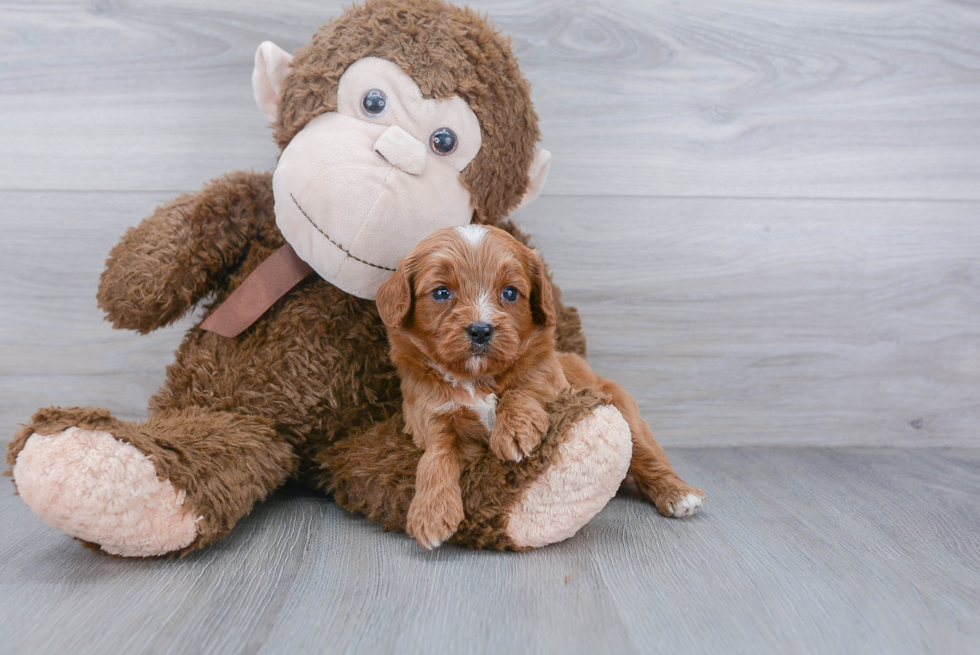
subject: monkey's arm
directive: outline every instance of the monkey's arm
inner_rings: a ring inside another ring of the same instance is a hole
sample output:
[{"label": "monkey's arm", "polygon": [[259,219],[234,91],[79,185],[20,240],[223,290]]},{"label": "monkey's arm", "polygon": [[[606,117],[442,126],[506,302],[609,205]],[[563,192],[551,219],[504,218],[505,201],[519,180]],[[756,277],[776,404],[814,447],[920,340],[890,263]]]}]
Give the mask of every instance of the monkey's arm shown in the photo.
[{"label": "monkey's arm", "polygon": [[116,328],[125,328],[147,333],[177,320],[210,291],[219,287],[241,262],[246,254],[250,243],[264,226],[274,222],[274,205],[270,173],[235,172],[211,181],[201,191],[183,195],[158,208],[137,226],[129,229],[110,253],[101,279],[97,296],[98,303]]}]

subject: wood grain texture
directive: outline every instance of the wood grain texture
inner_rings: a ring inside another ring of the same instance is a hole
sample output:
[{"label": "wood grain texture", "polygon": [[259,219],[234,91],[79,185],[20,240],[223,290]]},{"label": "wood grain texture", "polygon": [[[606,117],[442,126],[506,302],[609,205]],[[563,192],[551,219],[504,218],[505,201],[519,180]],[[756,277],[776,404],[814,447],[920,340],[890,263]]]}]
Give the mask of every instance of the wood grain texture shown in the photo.
[{"label": "wood grain texture", "polygon": [[[567,2],[505,0],[473,3],[513,38],[525,75],[531,80],[547,146],[556,155],[547,194],[978,199],[980,166],[980,7],[964,2],[777,2],[746,0],[686,3],[651,0]],[[342,2],[96,2],[34,0],[1,4],[4,51],[0,85],[0,189],[187,190],[230,169],[272,167],[276,152],[250,90],[251,61],[258,43],[269,38],[291,51],[307,42],[315,27],[339,13]]]},{"label": "wood grain texture", "polygon": [[184,559],[137,561],[96,556],[35,518],[17,497],[0,496],[0,621],[3,653],[109,652],[348,653],[638,653],[711,654],[808,653],[966,654],[980,650],[980,554],[975,528],[980,522],[980,450],[766,449],[672,449],[677,469],[711,494],[701,516],[668,521],[629,493],[621,494],[571,541],[523,554],[480,553],[446,547],[428,555],[402,534],[387,534],[320,497],[278,496],[258,508],[223,543]]},{"label": "wood grain texture", "polygon": [[514,217],[534,235],[570,303],[579,306],[589,341],[589,360],[597,371],[619,381],[636,396],[648,420],[663,443],[681,445],[754,444],[809,445],[976,446],[980,444],[980,205],[972,202],[614,198],[568,197],[544,199]]},{"label": "wood grain texture", "polygon": [[165,367],[173,361],[173,353],[190,321],[142,337],[130,332],[112,330],[95,304],[95,293],[107,253],[129,225],[134,224],[172,194],[122,193],[4,192],[0,201],[3,222],[13,228],[0,243],[0,342],[0,421],[4,440],[39,407],[51,405],[105,406],[125,418],[145,417],[146,401],[163,381]]}]

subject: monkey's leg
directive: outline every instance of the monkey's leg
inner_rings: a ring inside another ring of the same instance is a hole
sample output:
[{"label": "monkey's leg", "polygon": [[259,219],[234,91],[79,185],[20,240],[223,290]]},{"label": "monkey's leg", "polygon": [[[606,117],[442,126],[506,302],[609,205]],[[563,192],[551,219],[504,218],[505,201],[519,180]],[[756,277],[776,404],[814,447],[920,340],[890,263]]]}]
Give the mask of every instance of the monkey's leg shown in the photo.
[{"label": "monkey's leg", "polygon": [[[548,406],[550,429],[538,447],[520,462],[503,461],[488,451],[467,465],[460,480],[465,518],[449,542],[473,548],[520,550],[547,545],[571,537],[614,496],[628,469],[631,452],[630,429],[617,410],[591,391],[569,392]],[[402,418],[398,415],[363,432],[344,439],[322,452],[317,460],[326,468],[322,486],[344,507],[381,523],[385,530],[405,531],[407,513],[414,493],[415,472],[421,452],[404,432]]]},{"label": "monkey's leg", "polygon": [[257,418],[196,408],[158,412],[142,423],[119,421],[103,408],[48,408],[38,411],[8,446],[7,459],[16,488],[30,508],[49,524],[114,555],[140,557],[190,552],[223,537],[252,506],[281,484],[296,469],[297,459],[289,445],[277,438],[270,422]]}]

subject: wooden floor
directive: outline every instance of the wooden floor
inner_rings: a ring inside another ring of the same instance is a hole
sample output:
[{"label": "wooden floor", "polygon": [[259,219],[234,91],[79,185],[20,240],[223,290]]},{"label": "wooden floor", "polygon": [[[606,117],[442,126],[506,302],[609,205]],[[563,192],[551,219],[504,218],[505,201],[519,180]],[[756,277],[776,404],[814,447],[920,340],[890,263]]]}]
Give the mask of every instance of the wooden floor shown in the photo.
[{"label": "wooden floor", "polygon": [[680,471],[712,493],[703,513],[689,520],[664,519],[639,499],[621,494],[581,532],[567,542],[524,554],[472,552],[449,546],[428,555],[402,534],[382,534],[376,525],[350,515],[325,498],[281,495],[261,506],[223,543],[182,560],[132,561],[96,555],[36,519],[17,498],[0,494],[0,653],[511,653],[669,653],[675,655],[820,653],[969,655],[980,651],[980,450],[818,449],[675,449],[670,452]]},{"label": "wooden floor", "polygon": [[[427,556],[401,535],[384,534],[321,497],[282,494],[259,508],[224,543],[180,561],[126,561],[95,556],[37,520],[0,480],[0,653],[256,652],[743,653],[852,653],[966,655],[980,652],[980,142],[980,5],[967,2],[577,0],[498,0],[472,3],[512,38],[555,160],[543,197],[514,217],[533,237],[569,301],[581,309],[593,367],[628,387],[683,474],[710,494],[703,515],[669,522],[629,495],[618,497],[572,541],[521,555],[442,550]],[[2,0],[0,14],[0,445],[36,408],[52,404],[105,406],[123,418],[140,418],[191,318],[145,337],[111,330],[94,304],[95,289],[107,253],[122,233],[157,205],[233,169],[271,170],[277,153],[249,86],[253,53],[263,39],[295,51],[348,0],[168,0],[158,1]]]}]

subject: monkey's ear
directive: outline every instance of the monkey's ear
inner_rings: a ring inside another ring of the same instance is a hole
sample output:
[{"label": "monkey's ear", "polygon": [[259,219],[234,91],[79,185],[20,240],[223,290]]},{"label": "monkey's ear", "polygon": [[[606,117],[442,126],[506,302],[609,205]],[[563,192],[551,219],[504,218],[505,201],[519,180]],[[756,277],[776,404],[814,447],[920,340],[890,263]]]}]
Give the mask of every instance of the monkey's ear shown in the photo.
[{"label": "monkey's ear", "polygon": [[522,207],[528,204],[538,197],[544,186],[549,170],[552,156],[550,152],[544,149],[537,149],[528,170],[529,180],[528,185],[522,198],[518,208]]},{"label": "monkey's ear", "polygon": [[258,48],[255,55],[254,66],[252,77],[253,90],[256,102],[259,108],[270,121],[276,121],[282,83],[288,72],[288,66],[294,57],[270,41],[264,41]]},{"label": "monkey's ear", "polygon": [[380,317],[387,327],[392,329],[402,327],[413,305],[413,296],[412,283],[408,269],[407,262],[403,261],[392,276],[379,287],[376,298],[376,302]]},{"label": "monkey's ear", "polygon": [[556,326],[556,307],[552,285],[547,275],[544,263],[533,249],[529,254],[529,275],[531,283],[530,304],[533,320],[535,324],[551,327]]}]

